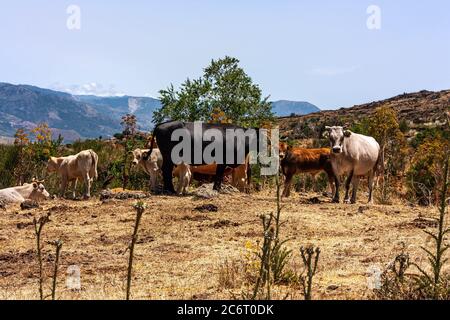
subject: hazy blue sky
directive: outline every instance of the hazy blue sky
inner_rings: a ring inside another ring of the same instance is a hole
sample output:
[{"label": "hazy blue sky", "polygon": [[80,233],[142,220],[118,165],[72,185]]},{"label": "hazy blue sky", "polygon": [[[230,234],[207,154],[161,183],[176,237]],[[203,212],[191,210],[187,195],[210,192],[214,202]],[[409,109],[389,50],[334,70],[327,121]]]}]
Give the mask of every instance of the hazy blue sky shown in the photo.
[{"label": "hazy blue sky", "polygon": [[[309,101],[323,108],[345,107],[422,89],[437,90],[450,89],[450,0],[410,1],[403,0],[283,1],[246,0],[146,1],[106,1],[94,0],[50,1],[0,0],[0,81],[5,82],[30,84],[82,93],[148,95],[157,96],[159,90],[173,83],[177,85],[188,77],[198,77],[211,59],[229,55],[239,58],[243,67],[273,100],[284,99]],[[67,7],[73,3],[81,8],[81,30],[70,30],[66,27]],[[368,5],[379,5],[381,12],[381,30],[369,30],[366,25]]]}]

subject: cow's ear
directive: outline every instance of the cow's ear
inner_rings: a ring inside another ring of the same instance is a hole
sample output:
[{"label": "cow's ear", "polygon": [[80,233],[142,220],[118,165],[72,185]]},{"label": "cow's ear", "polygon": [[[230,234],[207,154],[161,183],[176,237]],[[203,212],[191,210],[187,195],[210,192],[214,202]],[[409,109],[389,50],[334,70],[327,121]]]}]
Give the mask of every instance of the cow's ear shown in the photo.
[{"label": "cow's ear", "polygon": [[38,187],[38,183],[34,182],[32,184],[34,189],[37,189]]},{"label": "cow's ear", "polygon": [[324,137],[322,138],[328,139],[330,135],[329,131],[324,131],[322,135]]},{"label": "cow's ear", "polygon": [[344,132],[344,136],[348,138],[349,137],[351,136],[352,132],[348,130],[345,130]]}]

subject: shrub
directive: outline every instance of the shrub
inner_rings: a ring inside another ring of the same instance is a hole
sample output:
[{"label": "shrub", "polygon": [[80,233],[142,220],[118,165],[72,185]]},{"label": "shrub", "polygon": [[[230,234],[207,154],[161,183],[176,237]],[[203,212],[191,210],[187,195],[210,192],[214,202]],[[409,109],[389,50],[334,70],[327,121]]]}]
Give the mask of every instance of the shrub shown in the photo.
[{"label": "shrub", "polygon": [[444,162],[444,158],[448,152],[450,145],[447,141],[441,138],[437,138],[433,139],[427,139],[418,148],[413,157],[411,166],[407,173],[407,185],[409,190],[408,195],[411,201],[417,200],[421,205],[431,205],[437,203],[438,197],[438,189],[442,182],[444,175],[443,169],[441,164]]}]

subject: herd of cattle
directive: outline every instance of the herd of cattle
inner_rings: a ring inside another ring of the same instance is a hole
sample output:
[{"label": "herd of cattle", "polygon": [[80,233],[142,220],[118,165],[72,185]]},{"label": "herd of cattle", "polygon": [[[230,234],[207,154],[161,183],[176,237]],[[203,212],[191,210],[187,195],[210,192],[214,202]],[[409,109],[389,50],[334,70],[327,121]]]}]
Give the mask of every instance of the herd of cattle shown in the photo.
[{"label": "herd of cattle", "polygon": [[[313,175],[323,171],[327,174],[329,183],[333,196],[333,202],[339,203],[340,178],[346,174],[345,189],[345,202],[355,203],[359,180],[364,176],[368,176],[369,188],[368,202],[372,203],[373,184],[380,158],[380,146],[373,138],[354,133],[341,127],[326,127],[325,134],[330,142],[330,148],[313,149],[290,147],[284,142],[280,142],[279,149],[280,169],[285,178],[283,197],[289,197],[290,189],[294,175],[301,173],[309,173]],[[164,185],[164,192],[175,193],[172,180],[175,176],[178,181],[177,194],[184,194],[193,178],[208,176],[214,181],[214,188],[218,190],[224,178],[228,176],[229,182],[243,192],[248,192],[250,186],[251,168],[247,151],[244,163],[240,163],[189,165],[183,162],[177,165],[172,162],[171,155],[174,145],[170,143],[173,130],[180,127],[192,131],[192,123],[176,122],[171,121],[158,126],[154,130],[149,149],[137,149],[132,152],[133,157],[132,164],[140,168],[148,174],[150,181],[150,187],[153,191],[157,186],[158,177],[163,177]],[[83,181],[85,185],[84,198],[90,198],[92,180],[97,178],[98,155],[92,150],[86,150],[74,155],[63,157],[52,157],[48,160],[47,167],[48,172],[56,172],[60,178],[61,187],[60,191],[61,196],[65,196],[68,184],[72,182],[72,190],[74,198],[78,180]],[[35,179],[29,184],[0,190],[0,201],[7,203],[20,203],[28,199],[39,201],[50,197],[42,182]],[[231,125],[206,125],[221,130]],[[349,195],[350,185],[354,186],[351,197]],[[153,147],[155,138],[159,147]]]}]

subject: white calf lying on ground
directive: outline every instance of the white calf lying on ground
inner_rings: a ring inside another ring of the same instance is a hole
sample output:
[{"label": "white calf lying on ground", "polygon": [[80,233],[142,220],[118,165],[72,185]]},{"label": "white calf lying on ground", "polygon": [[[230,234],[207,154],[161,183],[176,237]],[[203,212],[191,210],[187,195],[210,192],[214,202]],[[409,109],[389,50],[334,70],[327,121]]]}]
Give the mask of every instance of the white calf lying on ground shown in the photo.
[{"label": "white calf lying on ground", "polygon": [[42,181],[32,180],[34,181],[30,184],[27,183],[22,186],[13,187],[0,190],[0,200],[5,203],[21,203],[26,200],[30,200],[39,201],[44,200],[50,197],[49,193],[46,190],[44,186]]},{"label": "white calf lying on ground", "polygon": [[48,162],[47,167],[48,172],[57,172],[61,178],[61,196],[65,195],[68,182],[73,182],[73,197],[76,198],[76,187],[78,179],[82,179],[86,186],[86,191],[84,195],[85,199],[90,197],[91,183],[93,179],[98,177],[97,171],[98,157],[96,153],[92,150],[84,150],[77,154],[64,157],[51,157]]}]

